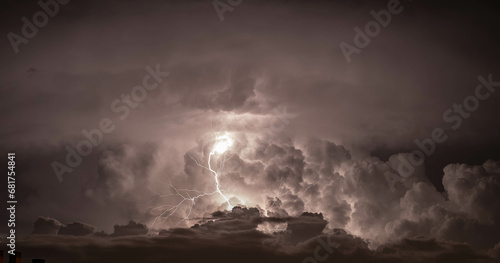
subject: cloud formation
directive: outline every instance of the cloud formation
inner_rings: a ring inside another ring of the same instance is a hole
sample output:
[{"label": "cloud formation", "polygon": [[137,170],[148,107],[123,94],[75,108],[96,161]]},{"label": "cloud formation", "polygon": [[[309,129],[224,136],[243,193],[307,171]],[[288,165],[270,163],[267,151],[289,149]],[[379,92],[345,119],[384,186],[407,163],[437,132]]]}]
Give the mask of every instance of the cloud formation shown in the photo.
[{"label": "cloud formation", "polygon": [[[498,260],[498,245],[490,251],[478,250],[468,244],[424,237],[405,238],[397,242],[384,244],[375,250],[370,249],[367,240],[354,236],[341,229],[333,229],[322,233],[325,222],[320,214],[305,213],[297,217],[278,218],[262,216],[256,208],[244,208],[236,207],[230,212],[219,211],[214,213],[214,219],[188,228],[174,228],[162,231],[159,235],[147,236],[143,235],[123,236],[82,236],[77,239],[64,235],[34,235],[20,241],[25,256],[36,255],[56,263],[68,261],[79,263],[118,261],[132,262],[138,260],[149,262],[179,261],[194,262],[208,258],[222,262],[234,262],[236,257],[241,262],[252,262],[257,258],[264,262],[351,262],[494,262]],[[266,222],[284,222],[289,224],[288,229],[272,233],[264,233],[257,230],[257,226]],[[88,251],[93,251],[84,257],[77,256]],[[138,224],[131,222],[129,226]]]},{"label": "cloud formation", "polygon": [[89,235],[95,232],[96,228],[96,227],[93,226],[85,223],[79,222],[74,222],[63,225],[59,228],[58,235],[82,236]]},{"label": "cloud formation", "polygon": [[148,233],[148,229],[146,225],[139,223],[135,222],[133,220],[129,221],[127,225],[115,225],[114,228],[114,232],[111,234],[114,236],[119,236],[140,235],[145,235]]}]

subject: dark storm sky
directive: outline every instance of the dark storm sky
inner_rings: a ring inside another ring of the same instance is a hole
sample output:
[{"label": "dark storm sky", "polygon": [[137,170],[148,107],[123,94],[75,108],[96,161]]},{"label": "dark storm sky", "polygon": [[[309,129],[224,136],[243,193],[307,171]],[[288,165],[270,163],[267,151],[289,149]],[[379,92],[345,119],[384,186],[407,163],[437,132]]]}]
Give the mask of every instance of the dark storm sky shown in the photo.
[{"label": "dark storm sky", "polygon": [[[19,231],[25,234],[33,232],[33,221],[42,216],[65,223],[77,221],[86,222],[79,234],[101,230],[112,234],[114,224],[126,225],[131,219],[149,226],[158,213],[149,202],[158,193],[171,193],[167,177],[178,187],[210,191],[214,179],[196,167],[187,152],[206,159],[211,125],[221,128],[224,124],[236,141],[235,156],[228,162],[222,182],[235,202],[264,208],[269,200],[278,197],[282,203],[273,216],[299,217],[302,212],[323,213],[328,224],[325,229],[342,228],[370,243],[370,249],[406,238],[421,236],[439,239],[444,250],[451,249],[457,241],[483,249],[493,248],[500,240],[491,236],[500,232],[498,211],[500,155],[499,93],[494,91],[455,131],[443,118],[443,113],[474,93],[480,76],[500,81],[499,8],[493,2],[454,1],[449,3],[430,1],[401,1],[402,13],[393,16],[387,27],[347,63],[339,46],[342,41],[353,45],[354,27],[362,27],[373,18],[369,11],[385,9],[388,1],[351,1],[344,3],[329,1],[244,1],[220,20],[211,1],[72,1],[68,3],[15,54],[7,36],[0,43],[2,59],[0,86],[1,111],[0,150],[17,152]],[[442,128],[448,137],[410,178],[391,193],[383,173],[397,167],[397,158],[417,148],[414,141],[429,138],[434,128]],[[67,144],[73,147],[83,138],[82,131],[96,128],[102,118],[110,118],[117,127],[60,184],[51,166],[54,161],[64,162]],[[158,88],[148,92],[147,98],[122,121],[109,105],[142,83],[146,66],[158,66],[170,74]],[[35,1],[4,1],[1,5],[0,28],[5,37],[10,32],[21,34],[22,18],[40,10]],[[274,119],[273,109],[285,107],[293,117],[271,142],[265,139],[265,130]],[[201,199],[193,209],[192,217],[205,217],[221,208],[221,198]],[[162,228],[173,227],[188,211],[181,210]],[[246,237],[253,242],[263,239],[252,222],[248,228],[256,231]],[[78,242],[99,247],[100,241],[87,236]],[[198,237],[203,240],[204,230],[193,230],[182,238]],[[386,255],[367,252],[367,256],[382,260]],[[61,241],[55,237],[48,246],[57,248]],[[28,240],[25,246],[37,248]]]}]

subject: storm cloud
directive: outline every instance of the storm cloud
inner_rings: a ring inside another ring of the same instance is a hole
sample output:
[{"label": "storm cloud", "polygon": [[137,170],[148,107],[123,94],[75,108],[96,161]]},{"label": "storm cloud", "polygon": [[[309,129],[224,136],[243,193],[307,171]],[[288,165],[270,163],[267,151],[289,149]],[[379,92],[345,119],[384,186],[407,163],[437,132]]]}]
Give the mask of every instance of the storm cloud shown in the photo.
[{"label": "storm cloud", "polygon": [[[25,255],[44,258],[49,262],[107,262],[111,261],[174,262],[197,262],[206,259],[223,262],[313,262],[317,246],[330,262],[495,262],[500,252],[500,133],[498,92],[494,92],[500,80],[498,9],[493,2],[456,1],[451,5],[427,1],[358,1],[338,4],[331,1],[244,1],[225,12],[221,22],[213,1],[73,1],[59,7],[58,13],[15,53],[8,38],[1,42],[0,93],[0,150],[16,153],[16,182],[18,247]],[[398,2],[402,9],[368,44],[348,62],[338,45],[343,42],[354,44],[357,30],[375,19],[372,12],[383,12],[390,2]],[[23,17],[30,19],[41,7],[34,1],[3,1],[0,8],[1,32],[23,34]],[[96,139],[102,120],[109,120],[113,127],[76,165],[67,165],[81,141]],[[147,67],[168,71],[168,77],[135,102],[137,88],[153,78]],[[411,160],[415,151],[429,152],[409,174],[401,173],[402,160]],[[488,98],[478,100],[476,109],[470,110],[478,85],[487,86]],[[214,153],[214,147],[222,134],[232,140],[226,152]],[[53,167],[54,161],[69,167],[60,177]],[[442,131],[443,142],[428,143],[437,129]],[[127,112],[126,117],[113,106],[117,100]],[[0,224],[1,236],[9,232],[5,224]],[[323,241],[333,246],[324,249]]]}]

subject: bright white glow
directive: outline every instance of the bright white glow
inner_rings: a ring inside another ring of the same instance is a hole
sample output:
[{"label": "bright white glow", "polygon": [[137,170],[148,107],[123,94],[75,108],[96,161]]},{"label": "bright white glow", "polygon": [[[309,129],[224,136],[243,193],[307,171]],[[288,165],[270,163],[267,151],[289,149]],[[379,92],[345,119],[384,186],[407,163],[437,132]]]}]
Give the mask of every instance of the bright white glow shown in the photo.
[{"label": "bright white glow", "polygon": [[213,151],[218,153],[220,154],[225,152],[232,146],[233,142],[233,141],[230,137],[226,135],[221,135],[223,136],[219,136],[216,138],[216,142],[214,146]]}]

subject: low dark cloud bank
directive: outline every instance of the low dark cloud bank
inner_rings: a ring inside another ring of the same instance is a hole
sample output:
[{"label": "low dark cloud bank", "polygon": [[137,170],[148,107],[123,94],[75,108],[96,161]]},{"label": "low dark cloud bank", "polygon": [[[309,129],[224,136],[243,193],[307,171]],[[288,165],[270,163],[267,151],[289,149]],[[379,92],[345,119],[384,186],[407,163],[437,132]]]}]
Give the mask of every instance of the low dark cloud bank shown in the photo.
[{"label": "low dark cloud bank", "polygon": [[[48,229],[41,221],[53,227],[55,219],[42,218],[36,219],[34,233],[20,242],[25,256],[37,255],[55,263],[72,261],[76,263],[99,262],[185,262],[195,262],[207,260],[219,262],[254,262],[256,258],[263,262],[497,262],[500,258],[500,244],[489,250],[479,250],[465,243],[422,237],[405,238],[397,242],[385,244],[372,251],[368,246],[368,241],[350,234],[341,229],[337,228],[323,232],[326,222],[321,214],[305,213],[296,217],[264,217],[257,208],[244,208],[236,207],[230,212],[214,212],[212,218],[205,223],[197,224],[190,228],[172,228],[153,235],[146,235],[137,229],[148,229],[143,225],[133,222],[123,226],[115,226],[115,232],[109,235],[104,233],[74,237],[83,233],[82,229],[93,229],[89,225],[82,223],[70,223],[61,227],[73,228],[73,236],[66,233],[51,234],[47,233],[42,234],[40,229]],[[257,230],[258,226],[266,223],[276,224],[287,223],[288,227],[280,232],[264,232]]]}]

